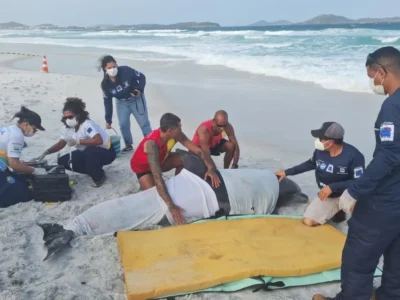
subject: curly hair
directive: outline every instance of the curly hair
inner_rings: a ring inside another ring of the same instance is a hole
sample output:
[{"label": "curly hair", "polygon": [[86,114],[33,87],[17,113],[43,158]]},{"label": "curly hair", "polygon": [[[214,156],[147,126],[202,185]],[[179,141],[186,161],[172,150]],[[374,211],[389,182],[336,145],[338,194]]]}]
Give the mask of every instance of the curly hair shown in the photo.
[{"label": "curly hair", "polygon": [[[71,111],[76,117],[78,124],[82,124],[85,121],[89,119],[89,112],[86,111],[86,106],[85,102],[82,101],[82,99],[75,97],[68,97],[65,102],[64,105],[63,112],[67,111]],[[61,122],[65,124],[67,127],[65,120],[61,118]]]}]

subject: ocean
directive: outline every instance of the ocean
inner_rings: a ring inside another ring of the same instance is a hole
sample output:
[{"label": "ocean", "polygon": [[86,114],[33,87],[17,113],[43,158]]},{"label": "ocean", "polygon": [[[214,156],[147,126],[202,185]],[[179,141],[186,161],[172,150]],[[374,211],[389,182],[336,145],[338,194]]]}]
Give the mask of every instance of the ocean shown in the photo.
[{"label": "ocean", "polygon": [[217,30],[150,30],[90,31],[32,30],[0,30],[0,43],[14,43],[47,44],[74,47],[92,47],[101,49],[115,57],[139,60],[147,60],[174,61],[189,60],[202,65],[219,65],[250,73],[315,83],[325,88],[359,92],[369,91],[369,83],[364,67],[367,54],[380,47],[390,45],[400,48],[400,24],[384,24],[374,25],[310,26],[240,27],[224,27]]}]

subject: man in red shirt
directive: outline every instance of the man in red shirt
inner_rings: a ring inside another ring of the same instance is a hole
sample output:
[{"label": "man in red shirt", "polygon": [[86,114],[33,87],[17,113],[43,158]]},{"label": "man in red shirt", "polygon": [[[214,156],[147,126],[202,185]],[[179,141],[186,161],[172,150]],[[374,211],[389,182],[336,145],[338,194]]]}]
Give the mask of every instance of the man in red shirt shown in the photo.
[{"label": "man in red shirt", "polygon": [[[193,143],[200,147],[208,155],[218,156],[222,153],[225,153],[224,160],[224,168],[228,170],[233,158],[233,162],[231,168],[234,169],[238,168],[238,164],[240,153],[239,145],[232,125],[228,121],[228,116],[227,112],[223,110],[218,110],[215,114],[213,119],[202,122],[197,129],[192,140]],[[226,135],[229,140],[225,139]]]},{"label": "man in red shirt", "polygon": [[177,152],[171,153],[172,149],[178,141],[190,151],[201,157],[208,169],[205,178],[210,177],[212,186],[217,188],[220,184],[220,180],[216,172],[216,168],[209,154],[207,154],[201,149],[189,140],[182,131],[180,118],[170,113],[166,113],[161,118],[160,123],[160,127],[149,134],[142,140],[131,159],[131,167],[133,171],[137,176],[142,190],[146,190],[155,186],[159,195],[167,205],[175,222],[179,224],[183,223],[182,209],[174,204],[169,194],[162,176],[162,172],[166,172],[174,168],[176,169],[175,175],[183,169],[183,160]]}]

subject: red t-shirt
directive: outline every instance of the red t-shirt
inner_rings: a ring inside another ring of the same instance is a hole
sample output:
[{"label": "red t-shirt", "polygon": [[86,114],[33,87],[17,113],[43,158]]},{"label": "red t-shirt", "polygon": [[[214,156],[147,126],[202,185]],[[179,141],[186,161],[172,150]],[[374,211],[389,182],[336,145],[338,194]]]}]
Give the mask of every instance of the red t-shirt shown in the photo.
[{"label": "red t-shirt", "polygon": [[211,137],[209,141],[209,147],[211,148],[217,145],[220,141],[222,139],[226,136],[226,132],[224,131],[222,131],[222,133],[216,136],[213,135],[213,130],[212,128],[213,122],[212,118],[211,120],[206,121],[202,122],[196,130],[196,131],[193,137],[192,142],[198,146],[200,146],[200,140],[198,134],[198,130],[200,127],[201,126],[205,126],[207,129]]},{"label": "red t-shirt", "polygon": [[146,136],[141,142],[132,157],[130,162],[131,168],[136,174],[138,174],[150,171],[150,167],[148,161],[148,155],[144,150],[144,145],[146,141],[153,140],[158,144],[160,153],[159,158],[160,166],[168,156],[170,152],[176,143],[177,142],[173,139],[168,140],[168,142],[161,146],[161,141],[160,134],[161,130],[158,128]]}]

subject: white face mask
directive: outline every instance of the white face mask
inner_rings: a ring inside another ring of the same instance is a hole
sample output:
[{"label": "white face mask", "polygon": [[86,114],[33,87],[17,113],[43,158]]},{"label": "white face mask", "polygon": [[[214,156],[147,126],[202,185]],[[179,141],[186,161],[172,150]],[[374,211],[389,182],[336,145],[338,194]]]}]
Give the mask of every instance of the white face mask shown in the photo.
[{"label": "white face mask", "polygon": [[24,136],[29,137],[30,137],[34,136],[36,132],[33,130],[33,128],[28,132],[23,132]]},{"label": "white face mask", "polygon": [[115,68],[107,69],[106,71],[109,76],[113,77],[117,76],[118,72],[118,68],[117,67],[113,67]]},{"label": "white face mask", "polygon": [[32,131],[28,132],[23,134],[25,135],[23,136],[30,137],[34,136],[36,132]]},{"label": "white face mask", "polygon": [[72,118],[74,119],[67,119],[66,122],[67,125],[72,128],[76,127],[78,124],[78,120],[77,122],[76,118]]},{"label": "white face mask", "polygon": [[373,92],[378,95],[386,95],[383,85],[382,86],[384,79],[381,84],[382,85],[375,85],[374,81],[378,73],[377,72],[374,78],[370,78],[370,87]]},{"label": "white face mask", "polygon": [[323,151],[329,148],[330,147],[326,148],[325,149],[325,144],[329,142],[330,141],[325,141],[327,142],[323,143],[317,138],[314,143],[315,143],[315,148],[318,150]]}]

